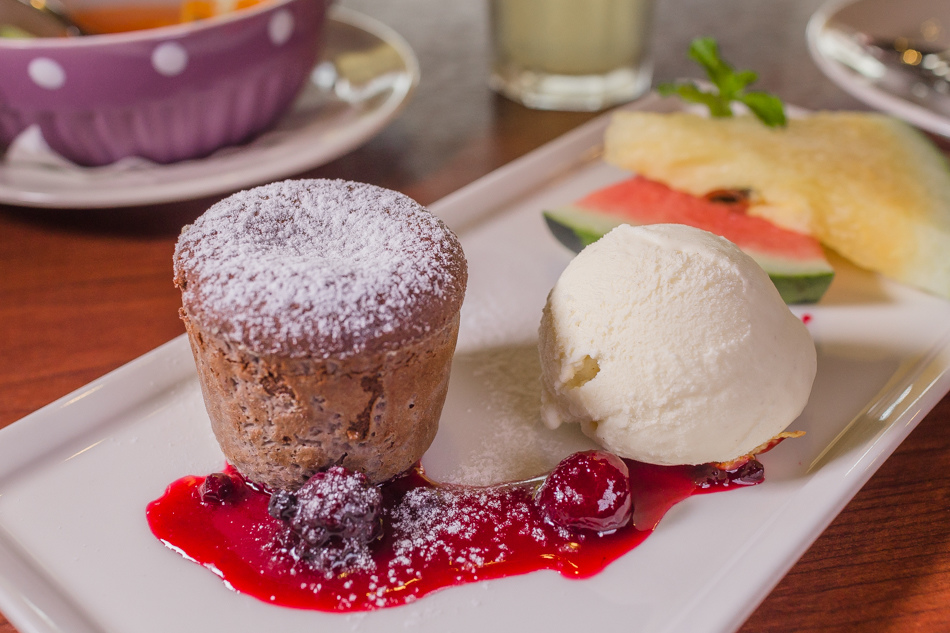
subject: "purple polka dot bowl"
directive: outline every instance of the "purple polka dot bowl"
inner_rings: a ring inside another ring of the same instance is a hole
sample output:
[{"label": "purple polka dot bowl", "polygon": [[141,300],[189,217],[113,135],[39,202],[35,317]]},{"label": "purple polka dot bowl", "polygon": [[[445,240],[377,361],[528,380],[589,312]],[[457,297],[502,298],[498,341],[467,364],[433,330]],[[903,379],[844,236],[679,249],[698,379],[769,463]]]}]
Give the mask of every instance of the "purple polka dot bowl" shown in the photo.
[{"label": "purple polka dot bowl", "polygon": [[163,164],[205,156],[222,147],[247,142],[276,122],[289,108],[311,73],[320,48],[327,8],[331,0],[268,0],[253,7],[196,22],[122,33],[62,38],[0,39],[0,151],[27,127],[38,125],[48,146],[62,156],[82,166],[102,166],[133,155]]}]

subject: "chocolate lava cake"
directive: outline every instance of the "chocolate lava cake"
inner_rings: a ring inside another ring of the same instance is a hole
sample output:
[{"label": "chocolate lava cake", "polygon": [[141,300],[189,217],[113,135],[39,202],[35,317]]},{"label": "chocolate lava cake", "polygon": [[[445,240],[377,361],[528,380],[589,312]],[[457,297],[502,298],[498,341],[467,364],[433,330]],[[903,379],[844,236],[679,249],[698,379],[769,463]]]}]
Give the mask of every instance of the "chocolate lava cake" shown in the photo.
[{"label": "chocolate lava cake", "polygon": [[362,472],[373,482],[384,481],[414,465],[433,440],[446,393],[468,270],[458,239],[441,221],[407,196],[371,185],[337,180],[299,180],[279,182],[238,193],[217,203],[180,234],[174,257],[175,284],[182,292],[181,316],[187,329],[213,431],[227,459],[248,479],[275,489],[296,489],[316,472],[337,465]]}]

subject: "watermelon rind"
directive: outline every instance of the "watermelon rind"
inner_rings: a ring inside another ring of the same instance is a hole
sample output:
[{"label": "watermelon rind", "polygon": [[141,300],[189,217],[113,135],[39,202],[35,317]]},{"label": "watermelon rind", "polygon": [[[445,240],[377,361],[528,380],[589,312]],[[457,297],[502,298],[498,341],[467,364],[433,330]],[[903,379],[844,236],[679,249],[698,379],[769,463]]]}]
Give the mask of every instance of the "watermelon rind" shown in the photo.
[{"label": "watermelon rind", "polygon": [[[756,261],[767,273],[784,301],[788,304],[811,303],[818,302],[830,286],[834,276],[834,269],[824,260],[811,259],[804,261],[744,249],[746,253]],[[625,223],[618,217],[599,213],[573,206],[565,206],[543,212],[543,216],[550,231],[559,242],[576,253],[595,241],[617,226]]]},{"label": "watermelon rind", "polygon": [[544,211],[544,217],[549,229],[560,242],[576,253],[597,240],[618,224],[601,227],[584,226],[571,223],[569,218],[565,217],[564,210],[550,211]]},{"label": "watermelon rind", "polygon": [[796,304],[817,303],[828,289],[834,277],[834,272],[812,272],[790,275],[766,271],[785,303],[790,304]]}]

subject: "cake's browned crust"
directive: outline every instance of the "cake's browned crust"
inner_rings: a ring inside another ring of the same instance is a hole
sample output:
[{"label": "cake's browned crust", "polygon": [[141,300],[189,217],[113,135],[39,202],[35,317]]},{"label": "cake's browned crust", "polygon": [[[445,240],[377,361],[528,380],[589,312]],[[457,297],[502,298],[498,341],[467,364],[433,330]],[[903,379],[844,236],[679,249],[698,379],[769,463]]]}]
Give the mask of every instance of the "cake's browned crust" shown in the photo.
[{"label": "cake's browned crust", "polygon": [[183,293],[182,317],[189,336],[212,429],[228,461],[251,480],[275,489],[296,489],[318,471],[337,464],[363,473],[373,482],[382,482],[410,468],[433,442],[445,397],[467,276],[466,263],[456,236],[423,208],[399,194],[366,185],[336,181],[291,181],[244,192],[216,205],[184,232],[176,250],[175,281]]},{"label": "cake's browned crust", "polygon": [[198,368],[202,392],[215,435],[228,461],[251,480],[273,488],[296,489],[316,472],[336,464],[365,473],[372,482],[381,482],[410,468],[434,440],[448,385],[449,371],[458,331],[458,316],[427,337],[395,351],[366,354],[344,359],[292,359],[268,355],[260,356],[202,330],[182,311]]}]

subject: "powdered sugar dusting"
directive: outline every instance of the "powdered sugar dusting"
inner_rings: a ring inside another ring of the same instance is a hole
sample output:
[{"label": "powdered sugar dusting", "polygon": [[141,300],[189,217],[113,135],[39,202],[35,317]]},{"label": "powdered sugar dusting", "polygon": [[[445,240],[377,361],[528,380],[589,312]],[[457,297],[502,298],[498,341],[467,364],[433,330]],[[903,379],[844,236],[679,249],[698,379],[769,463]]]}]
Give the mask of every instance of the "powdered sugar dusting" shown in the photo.
[{"label": "powdered sugar dusting", "polygon": [[531,525],[537,522],[537,510],[528,495],[512,497],[499,488],[448,488],[418,488],[411,490],[393,510],[390,518],[395,554],[387,572],[391,575],[415,575],[411,565],[442,563],[467,572],[476,572],[487,565],[504,561],[510,552],[506,539],[496,535],[510,532],[542,544],[550,537],[546,530],[532,530]]},{"label": "powdered sugar dusting", "polygon": [[282,181],[236,194],[216,204],[182,232],[175,253],[176,282],[182,290],[185,310],[203,325],[259,353],[344,357],[370,349],[389,349],[443,324],[460,306],[466,282],[465,264],[457,238],[439,219],[402,194],[366,184],[325,180]]},{"label": "powdered sugar dusting", "polygon": [[[336,603],[336,609],[379,608],[411,602],[428,591],[420,586],[423,580],[432,581],[433,570],[439,570],[449,585],[497,576],[497,565],[513,562],[529,550],[538,555],[552,550],[568,552],[587,539],[588,535],[567,529],[545,519],[533,498],[534,486],[529,484],[487,487],[434,486],[417,479],[419,486],[408,480],[395,484],[400,491],[389,490],[382,514],[384,529],[381,541],[361,550],[347,557],[343,566],[331,569],[322,563],[319,549],[303,556],[300,548],[290,546],[284,532],[277,532],[268,546],[270,568],[284,568],[289,575],[300,579],[299,589]],[[329,496],[350,496],[355,490],[328,492]],[[552,556],[544,566],[560,568]]]},{"label": "powdered sugar dusting", "polygon": [[535,343],[483,349],[456,354],[452,368],[452,379],[464,385],[474,385],[478,389],[450,391],[448,408],[453,414],[442,421],[439,434],[423,460],[428,473],[439,481],[476,486],[485,486],[501,482],[527,479],[549,472],[561,459],[574,452],[593,449],[597,446],[576,427],[564,426],[552,431],[543,424],[540,418],[540,362]]},{"label": "powdered sugar dusting", "polygon": [[614,488],[614,480],[607,480],[607,486],[604,491],[602,497],[597,502],[597,507],[598,511],[602,512],[610,508],[615,506],[620,496]]}]

